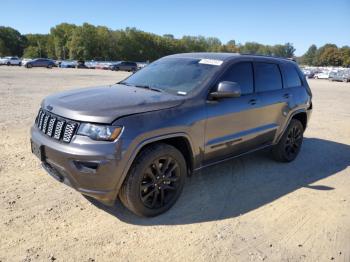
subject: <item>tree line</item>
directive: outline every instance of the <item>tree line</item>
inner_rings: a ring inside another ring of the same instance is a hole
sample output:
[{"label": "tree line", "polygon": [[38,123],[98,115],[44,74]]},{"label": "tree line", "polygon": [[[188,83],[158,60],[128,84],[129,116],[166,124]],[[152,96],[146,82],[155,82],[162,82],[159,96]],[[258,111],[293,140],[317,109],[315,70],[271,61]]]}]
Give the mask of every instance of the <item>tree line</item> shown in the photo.
[{"label": "tree line", "polygon": [[[115,60],[152,61],[166,55],[185,52],[235,52],[251,54],[258,54],[285,57],[289,58],[294,57],[295,49],[291,43],[271,45],[265,45],[254,42],[248,42],[244,44],[237,44],[233,39],[224,44],[217,37],[189,36],[184,36],[179,39],[170,34],[167,34],[162,36],[142,31],[135,28],[127,28],[123,30],[112,30],[104,26],[96,26],[86,23],[80,26],[74,24],[62,23],[52,28],[49,34],[27,34],[23,35],[13,28],[9,27],[0,26],[0,56],[15,55],[28,58],[45,57],[55,59],[90,60]],[[334,45],[327,45],[315,50],[311,47],[305,55],[300,58],[300,62],[312,65],[349,65],[348,59],[344,59],[344,54],[349,54],[349,47],[338,48]]]},{"label": "tree line", "polygon": [[326,44],[318,49],[316,45],[311,45],[307,51],[303,56],[299,58],[299,63],[312,66],[337,66],[350,67],[350,46],[344,46],[339,48],[334,44]]}]

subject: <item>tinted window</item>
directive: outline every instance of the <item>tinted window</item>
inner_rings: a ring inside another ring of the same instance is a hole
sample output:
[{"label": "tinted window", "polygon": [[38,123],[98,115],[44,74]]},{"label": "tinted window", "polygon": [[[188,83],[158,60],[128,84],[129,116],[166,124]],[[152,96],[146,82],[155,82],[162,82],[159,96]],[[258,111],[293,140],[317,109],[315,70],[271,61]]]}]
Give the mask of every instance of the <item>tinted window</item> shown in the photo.
[{"label": "tinted window", "polygon": [[280,72],[279,68],[277,64],[268,63],[264,63],[258,62],[259,63],[255,63],[255,83],[256,91],[258,92],[262,92],[274,90],[282,89],[282,81]]},{"label": "tinted window", "polygon": [[242,62],[244,63],[239,63],[232,66],[229,70],[225,72],[224,76],[221,79],[221,81],[226,81],[237,82],[240,86],[243,95],[244,94],[248,94],[253,93],[253,75],[252,64],[248,62]]},{"label": "tinted window", "polygon": [[284,66],[283,64],[283,69],[286,80],[286,86],[289,87],[295,87],[303,85],[301,83],[301,82],[300,78],[295,68],[292,64],[285,64]]}]

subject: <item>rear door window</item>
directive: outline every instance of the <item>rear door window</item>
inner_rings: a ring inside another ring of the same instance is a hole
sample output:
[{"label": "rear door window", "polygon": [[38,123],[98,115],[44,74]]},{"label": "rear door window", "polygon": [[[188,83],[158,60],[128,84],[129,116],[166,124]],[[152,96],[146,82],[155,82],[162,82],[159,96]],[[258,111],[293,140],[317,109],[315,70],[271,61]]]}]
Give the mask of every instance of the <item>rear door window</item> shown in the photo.
[{"label": "rear door window", "polygon": [[302,85],[299,75],[295,67],[291,64],[285,64],[282,66],[286,82],[286,87],[290,88],[293,87],[297,87]]},{"label": "rear door window", "polygon": [[253,73],[252,64],[249,62],[242,62],[233,65],[227,70],[221,78],[221,81],[229,81],[238,83],[241,89],[241,91],[242,95],[246,94],[250,94],[253,93]]},{"label": "rear door window", "polygon": [[257,62],[255,63],[254,64],[255,84],[256,92],[263,92],[277,90],[282,89],[282,79],[280,71],[278,65],[273,63]]}]

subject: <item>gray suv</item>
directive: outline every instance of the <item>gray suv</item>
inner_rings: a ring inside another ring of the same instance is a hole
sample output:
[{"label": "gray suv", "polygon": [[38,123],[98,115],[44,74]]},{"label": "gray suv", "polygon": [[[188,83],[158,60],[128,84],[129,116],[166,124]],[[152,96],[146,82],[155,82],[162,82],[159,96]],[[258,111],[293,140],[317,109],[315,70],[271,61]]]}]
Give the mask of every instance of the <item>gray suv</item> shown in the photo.
[{"label": "gray suv", "polygon": [[47,172],[58,180],[74,188],[83,194],[94,198],[107,205],[113,205],[118,196],[123,204],[134,213],[141,216],[155,216],[168,210],[177,200],[183,188],[186,176],[211,165],[270,146],[272,154],[278,161],[289,162],[296,158],[301,148],[304,132],[312,110],[312,94],[303,74],[294,62],[286,59],[248,55],[221,53],[189,53],[167,56],[154,62],[115,85],[74,90],[50,96],[44,99],[31,131],[31,151],[39,158]]}]

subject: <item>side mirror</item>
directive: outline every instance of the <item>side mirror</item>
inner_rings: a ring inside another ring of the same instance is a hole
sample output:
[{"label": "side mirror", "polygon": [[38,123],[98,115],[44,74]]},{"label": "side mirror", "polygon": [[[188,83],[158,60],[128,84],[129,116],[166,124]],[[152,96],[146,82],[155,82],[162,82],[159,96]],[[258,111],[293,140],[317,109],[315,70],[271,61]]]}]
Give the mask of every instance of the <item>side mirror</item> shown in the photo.
[{"label": "side mirror", "polygon": [[227,81],[223,81],[218,84],[217,90],[211,93],[210,92],[210,97],[216,99],[225,98],[240,97],[241,95],[241,89],[238,83],[234,82]]}]

